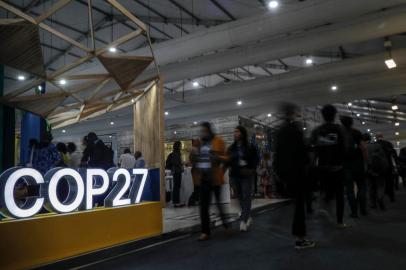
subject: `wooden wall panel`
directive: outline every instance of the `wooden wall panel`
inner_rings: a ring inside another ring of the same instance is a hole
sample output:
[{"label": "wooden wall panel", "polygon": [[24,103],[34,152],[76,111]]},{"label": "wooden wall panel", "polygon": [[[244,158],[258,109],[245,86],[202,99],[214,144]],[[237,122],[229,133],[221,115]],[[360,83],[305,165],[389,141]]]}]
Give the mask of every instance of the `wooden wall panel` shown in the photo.
[{"label": "wooden wall panel", "polygon": [[164,127],[163,86],[160,79],[150,90],[141,97],[138,100],[134,105],[134,123],[133,127],[134,135],[134,147],[135,151],[141,151],[146,161],[146,166],[153,168],[161,168],[161,202],[165,201],[164,176],[165,159],[164,156]]}]

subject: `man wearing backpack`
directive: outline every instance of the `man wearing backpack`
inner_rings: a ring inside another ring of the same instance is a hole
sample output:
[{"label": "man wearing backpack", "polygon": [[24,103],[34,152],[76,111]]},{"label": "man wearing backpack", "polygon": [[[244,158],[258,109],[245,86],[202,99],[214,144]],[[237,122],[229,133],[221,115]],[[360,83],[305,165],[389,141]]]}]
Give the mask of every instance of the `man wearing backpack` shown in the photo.
[{"label": "man wearing backpack", "polygon": [[[347,197],[351,210],[350,216],[353,218],[358,218],[358,205],[361,215],[367,215],[366,204],[366,195],[367,189],[366,185],[365,170],[364,160],[361,148],[361,143],[362,135],[360,131],[353,128],[353,119],[348,116],[342,116],[340,120],[343,126],[343,131],[345,139],[345,158],[344,164],[345,184]],[[355,184],[357,188],[355,194]]]},{"label": "man wearing backpack", "polygon": [[343,220],[344,210],[344,187],[343,183],[344,153],[344,137],[341,126],[335,123],[337,111],[333,105],[326,105],[322,108],[321,112],[325,122],[313,131],[311,137],[311,143],[314,148],[317,165],[321,178],[322,200],[329,206],[334,199],[336,200],[336,216],[337,226],[341,228],[346,227]]}]

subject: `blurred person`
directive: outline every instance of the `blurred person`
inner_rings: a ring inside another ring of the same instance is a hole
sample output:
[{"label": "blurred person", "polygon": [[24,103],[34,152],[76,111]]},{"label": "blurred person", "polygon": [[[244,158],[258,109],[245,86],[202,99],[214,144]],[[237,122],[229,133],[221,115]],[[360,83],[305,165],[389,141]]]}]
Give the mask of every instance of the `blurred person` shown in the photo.
[{"label": "blurred person", "polygon": [[135,159],[135,166],[133,167],[138,168],[145,168],[145,160],[140,151],[136,151],[134,155]]},{"label": "blurred person", "polygon": [[230,166],[230,176],[233,180],[235,186],[241,209],[241,216],[240,231],[247,231],[252,222],[251,211],[251,199],[252,187],[257,168],[258,160],[256,149],[248,141],[246,129],[241,126],[237,126],[234,131],[234,142],[228,149],[227,153],[229,158],[228,163]]},{"label": "blurred person", "polygon": [[290,195],[294,200],[294,212],[292,226],[292,234],[297,238],[295,242],[295,248],[300,249],[311,248],[316,245],[313,241],[306,239],[307,233],[305,217],[305,200],[307,187],[305,171],[306,165],[308,161],[304,138],[303,129],[297,120],[299,116],[299,109],[295,104],[285,103],[280,105],[279,109],[284,120],[277,131],[275,141],[274,168],[277,175],[285,184]]},{"label": "blurred person", "polygon": [[404,188],[405,186],[406,188],[406,147],[403,147],[402,149],[401,147],[398,158],[399,166],[399,174],[402,180]]},{"label": "blurred person", "polygon": [[197,156],[200,146],[200,141],[197,139],[193,139],[192,142],[192,147],[191,152],[189,156],[189,160],[191,164],[191,172],[194,188],[194,189],[188,201],[188,206],[195,206],[200,200],[200,179],[198,175],[198,168],[196,167],[196,163],[194,157]]},{"label": "blurred person", "polygon": [[67,147],[65,143],[60,142],[58,143],[57,143],[56,147],[61,158],[58,164],[56,165],[59,167],[67,167],[67,165],[69,162],[69,158],[67,154]]},{"label": "blurred person", "polygon": [[90,148],[86,146],[88,146],[88,140],[87,135],[82,138],[82,148],[83,148],[81,161],[80,162],[80,167],[83,168],[88,166],[87,163],[88,160],[83,158],[85,156],[89,156],[89,154]]},{"label": "blurred person", "polygon": [[369,193],[370,205],[372,209],[378,209],[378,205],[381,210],[385,210],[384,196],[385,194],[385,179],[387,172],[390,167],[386,154],[381,144],[377,142],[371,142],[371,136],[367,133],[362,135],[362,140],[365,145],[366,143],[366,151],[365,155],[366,157],[368,185]]},{"label": "blurred person", "polygon": [[128,148],[127,147],[124,151],[124,152],[119,158],[119,164],[118,164],[121,168],[130,169],[134,168],[135,164],[136,161],[134,156],[131,153],[130,149]]},{"label": "blurred person", "polygon": [[196,176],[200,184],[200,205],[201,227],[201,234],[198,241],[204,241],[209,239],[211,231],[210,226],[210,217],[209,210],[211,199],[211,194],[214,193],[219,213],[223,223],[224,228],[228,231],[229,226],[226,221],[226,217],[223,206],[220,202],[221,192],[221,187],[224,183],[224,163],[227,161],[225,145],[224,141],[213,132],[210,123],[206,122],[201,124],[200,134],[201,132],[200,146],[192,156],[192,160],[196,165]]},{"label": "blurred person", "polygon": [[270,154],[266,151],[263,155],[262,159],[261,159],[258,171],[258,175],[260,176],[260,182],[262,189],[264,199],[265,198],[271,198],[271,186],[270,188],[271,182],[271,165]]},{"label": "blurred person", "polygon": [[37,139],[32,138],[32,139],[29,140],[29,149],[28,156],[29,158],[25,165],[27,167],[33,168],[33,163],[34,157],[36,154],[36,150],[38,147],[39,143]]},{"label": "blurred person", "polygon": [[389,198],[391,202],[395,202],[395,181],[397,181],[396,163],[397,155],[396,151],[392,143],[388,141],[384,140],[384,138],[383,134],[378,134],[376,135],[377,143],[380,144],[385,152],[386,157],[388,161],[389,167],[386,172],[385,175],[385,193]]},{"label": "blurred person", "polygon": [[35,154],[32,162],[33,168],[45,175],[46,172],[52,168],[56,167],[61,160],[61,157],[56,147],[52,142],[53,138],[51,133],[45,133],[39,144],[35,151]]},{"label": "blurred person", "polygon": [[94,132],[90,132],[87,136],[85,143],[86,143],[86,147],[84,151],[83,150],[83,155],[81,161],[83,163],[87,166],[93,168],[101,168],[106,170],[112,165],[111,156],[111,152],[107,147],[102,140],[101,141]]},{"label": "blurred person", "polygon": [[346,226],[343,219],[344,213],[344,185],[343,181],[344,177],[343,171],[344,165],[344,159],[345,149],[343,132],[341,126],[335,123],[337,111],[333,105],[326,105],[320,110],[324,120],[324,123],[316,128],[311,135],[311,145],[314,147],[317,166],[320,176],[322,195],[321,202],[329,211],[332,204],[331,201],[335,200],[336,206],[336,218],[337,226],[344,229]]},{"label": "blurred person", "polygon": [[361,148],[362,133],[358,130],[353,128],[353,119],[348,116],[342,116],[340,119],[343,126],[344,140],[345,149],[344,166],[345,182],[347,198],[351,209],[350,217],[357,218],[358,216],[358,209],[361,215],[367,215],[367,209],[366,203],[367,197],[367,186],[366,182],[364,160]]},{"label": "blurred person", "polygon": [[180,141],[176,141],[173,146],[173,150],[168,156],[166,160],[166,169],[171,171],[173,178],[173,197],[172,202],[174,207],[179,207],[183,206],[180,202],[180,193],[182,178],[183,169],[183,165],[181,157],[181,143]]},{"label": "blurred person", "polygon": [[67,166],[68,164],[68,167],[73,169],[77,169],[80,167],[81,157],[80,159],[80,154],[76,152],[77,148],[75,143],[71,142],[70,141],[67,145],[67,149],[68,157],[69,160]]}]

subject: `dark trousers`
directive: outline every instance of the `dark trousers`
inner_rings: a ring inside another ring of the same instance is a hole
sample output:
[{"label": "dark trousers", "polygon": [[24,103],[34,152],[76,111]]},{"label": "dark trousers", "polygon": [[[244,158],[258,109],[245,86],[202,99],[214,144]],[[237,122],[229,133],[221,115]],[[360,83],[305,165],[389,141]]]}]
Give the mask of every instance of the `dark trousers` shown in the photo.
[{"label": "dark trousers", "polygon": [[172,194],[173,192],[173,198],[172,200],[173,204],[179,204],[180,202],[180,191],[182,178],[182,174],[180,173],[174,173],[173,176],[173,189]]},{"label": "dark trousers", "polygon": [[246,222],[251,215],[251,198],[253,177],[233,177],[233,179],[236,189],[241,209],[241,221],[242,221]]},{"label": "dark trousers", "polygon": [[374,176],[370,175],[368,178],[369,183],[369,197],[372,209],[373,208],[377,208],[378,204],[382,208],[384,207],[384,203],[385,185],[385,180],[383,176]]},{"label": "dark trousers", "polygon": [[343,180],[344,176],[343,174],[343,170],[336,170],[326,169],[322,168],[320,172],[321,174],[321,190],[325,198],[321,198],[325,203],[329,203],[335,199],[336,203],[336,214],[337,224],[343,224],[344,208],[344,187]]},{"label": "dark trousers", "polygon": [[294,211],[292,229],[292,234],[300,238],[306,236],[306,231],[305,212],[305,208],[306,200],[304,192],[298,190],[294,196]]},{"label": "dark trousers", "polygon": [[209,235],[211,231],[210,226],[210,214],[209,210],[211,201],[212,194],[213,192],[215,196],[216,202],[223,225],[226,229],[229,226],[226,222],[226,218],[222,203],[220,205],[221,186],[214,186],[213,183],[212,175],[210,170],[204,170],[201,175],[200,196],[200,209],[201,225],[201,229],[202,233]]},{"label": "dark trousers", "polygon": [[[349,205],[350,205],[351,211],[353,215],[358,215],[358,210],[360,210],[361,214],[366,214],[366,205],[367,195],[366,178],[362,170],[358,170],[355,168],[346,168],[344,171],[345,177],[345,181],[346,193]],[[355,193],[354,184],[357,186],[357,193]]]},{"label": "dark trousers", "polygon": [[196,204],[200,199],[200,186],[198,185],[194,185],[194,189],[190,197],[189,198],[188,202],[188,206],[192,206]]},{"label": "dark trousers", "polygon": [[391,173],[387,173],[385,177],[385,192],[386,194],[392,202],[395,201],[395,178],[393,174]]}]

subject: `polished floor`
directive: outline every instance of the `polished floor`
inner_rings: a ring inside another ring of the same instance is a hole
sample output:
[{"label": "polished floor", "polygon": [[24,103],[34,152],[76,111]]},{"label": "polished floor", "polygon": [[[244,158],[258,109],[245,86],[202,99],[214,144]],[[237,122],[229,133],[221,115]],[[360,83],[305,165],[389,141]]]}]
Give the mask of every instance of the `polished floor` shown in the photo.
[{"label": "polished floor", "polygon": [[339,229],[332,225],[325,217],[316,213],[308,218],[309,235],[317,242],[317,247],[309,250],[296,251],[293,247],[293,241],[290,234],[290,222],[292,211],[292,205],[281,206],[256,216],[254,225],[249,233],[240,233],[236,230],[232,235],[226,236],[220,228],[216,230],[211,240],[206,242],[196,242],[197,234],[187,235],[172,241],[129,252],[124,255],[77,268],[78,269],[163,269],[167,270],[190,269],[198,270],[223,269],[316,269],[324,270],[343,269],[347,270],[358,269],[397,270],[406,268],[406,191],[399,191],[396,203],[388,203],[388,210],[384,212],[378,211],[371,211],[369,216],[355,220],[346,219],[349,228]]}]

